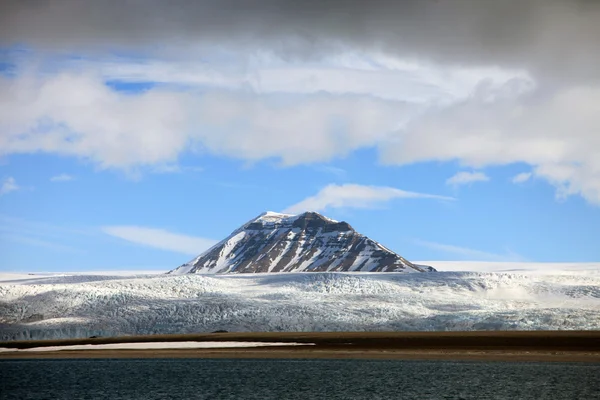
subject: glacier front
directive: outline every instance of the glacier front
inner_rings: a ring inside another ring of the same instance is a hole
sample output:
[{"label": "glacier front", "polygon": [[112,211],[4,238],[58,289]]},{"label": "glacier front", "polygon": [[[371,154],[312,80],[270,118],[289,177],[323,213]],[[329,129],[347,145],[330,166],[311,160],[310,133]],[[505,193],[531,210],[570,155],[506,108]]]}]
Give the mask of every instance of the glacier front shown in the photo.
[{"label": "glacier front", "polygon": [[240,331],[361,331],[525,330],[600,329],[600,274],[543,274],[456,272],[442,272],[427,274],[385,273],[309,273],[305,272],[226,275],[205,275],[85,276],[81,275],[37,277],[0,282],[0,340],[68,338],[153,334],[210,332],[217,330]]}]

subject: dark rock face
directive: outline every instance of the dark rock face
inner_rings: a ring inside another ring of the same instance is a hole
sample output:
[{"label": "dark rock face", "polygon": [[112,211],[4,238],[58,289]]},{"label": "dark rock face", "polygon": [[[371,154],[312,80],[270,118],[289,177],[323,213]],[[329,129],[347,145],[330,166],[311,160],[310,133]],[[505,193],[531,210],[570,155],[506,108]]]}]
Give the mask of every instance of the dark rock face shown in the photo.
[{"label": "dark rock face", "polygon": [[431,267],[415,265],[376,242],[356,232],[348,223],[335,221],[314,212],[308,212],[296,216],[266,212],[235,231],[227,238],[193,260],[168,273],[172,274],[195,273],[237,273],[355,271],[374,272],[419,272],[436,271]]}]

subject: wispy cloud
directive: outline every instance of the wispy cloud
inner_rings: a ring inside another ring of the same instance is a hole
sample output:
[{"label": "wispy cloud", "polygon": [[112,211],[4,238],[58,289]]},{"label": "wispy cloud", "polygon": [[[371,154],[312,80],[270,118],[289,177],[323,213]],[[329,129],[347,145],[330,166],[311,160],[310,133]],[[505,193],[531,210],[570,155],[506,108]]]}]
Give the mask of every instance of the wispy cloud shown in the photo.
[{"label": "wispy cloud", "polygon": [[443,196],[421,193],[406,191],[391,187],[369,186],[354,184],[346,184],[342,185],[330,184],[321,190],[315,195],[307,198],[285,209],[283,213],[298,213],[306,211],[322,211],[327,209],[340,208],[373,208],[394,199],[405,198],[416,199],[414,198],[445,200],[454,200],[454,198]]},{"label": "wispy cloud", "polygon": [[315,170],[337,176],[338,177],[344,177],[347,175],[347,171],[345,169],[337,167],[327,165],[323,165],[321,166],[317,166],[316,165]]},{"label": "wispy cloud", "polygon": [[197,255],[218,242],[211,239],[191,236],[175,233],[162,229],[137,226],[106,226],[101,228],[104,233],[136,244],[179,253],[191,255]]},{"label": "wispy cloud", "polygon": [[0,195],[4,195],[17,190],[21,189],[19,185],[17,185],[16,181],[13,177],[9,177],[5,179],[0,188]]},{"label": "wispy cloud", "polygon": [[68,174],[63,174],[65,173],[54,176],[53,175],[50,179],[51,182],[64,182],[71,181],[75,179],[74,177]]},{"label": "wispy cloud", "polygon": [[152,168],[152,172],[160,174],[171,174],[189,172],[201,172],[204,170],[202,167],[194,166],[184,166],[177,164],[162,164],[156,166]]},{"label": "wispy cloud", "polygon": [[70,235],[75,236],[87,236],[95,234],[92,230],[79,228],[76,227],[60,226],[50,223],[38,221],[33,221],[1,214],[0,215],[0,231],[9,232],[14,232],[22,234],[50,237],[61,237]]},{"label": "wispy cloud", "polygon": [[520,173],[513,177],[512,180],[513,183],[523,183],[527,181],[532,177],[532,173],[528,172],[523,172],[525,173]]},{"label": "wispy cloud", "polygon": [[477,261],[500,261],[509,262],[524,261],[524,258],[518,254],[508,251],[504,254],[499,254],[453,245],[427,241],[417,239],[412,242],[418,245],[437,251],[458,257],[462,260]]},{"label": "wispy cloud", "polygon": [[237,182],[215,182],[215,185],[225,188],[232,189],[257,189],[262,187],[259,185],[249,183]]},{"label": "wispy cloud", "polygon": [[13,233],[4,233],[0,232],[0,239],[4,241],[17,243],[35,247],[40,247],[54,251],[58,252],[77,253],[82,253],[83,251],[74,247],[30,236]]},{"label": "wispy cloud", "polygon": [[93,234],[92,230],[81,229],[72,227],[60,226],[44,222],[27,220],[0,214],[0,240],[7,242],[12,242],[26,245],[34,247],[40,247],[56,251],[76,253],[83,251],[78,248],[73,246],[73,243],[78,241]]},{"label": "wispy cloud", "polygon": [[474,172],[462,171],[447,179],[445,184],[452,186],[458,186],[472,183],[477,182],[485,182],[491,180],[485,173],[481,172]]}]

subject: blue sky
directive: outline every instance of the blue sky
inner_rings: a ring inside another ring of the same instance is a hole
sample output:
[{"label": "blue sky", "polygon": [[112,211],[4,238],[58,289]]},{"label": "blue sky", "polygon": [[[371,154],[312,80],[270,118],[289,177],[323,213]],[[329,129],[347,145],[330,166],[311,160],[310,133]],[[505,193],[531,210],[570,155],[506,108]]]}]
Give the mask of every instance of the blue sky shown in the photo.
[{"label": "blue sky", "polygon": [[[55,22],[31,31],[13,29],[1,44],[0,58],[0,271],[70,271],[128,269],[170,269],[182,264],[263,211],[297,212],[312,210],[351,224],[354,228],[411,260],[529,261],[542,262],[596,262],[600,260],[600,108],[600,88],[594,80],[580,81],[582,69],[541,70],[537,52],[517,66],[499,52],[496,60],[469,55],[471,42],[464,40],[465,58],[459,62],[431,56],[442,50],[428,47],[410,54],[380,46],[366,47],[351,37],[336,37],[336,46],[283,51],[269,38],[260,37],[259,44],[217,36],[208,44],[188,34],[181,42],[129,42],[126,37],[137,29],[134,20],[131,30],[103,36],[102,23],[93,35],[79,25],[81,42],[72,41]],[[284,31],[281,42],[296,43],[293,35]],[[23,16],[19,26],[36,22]],[[324,37],[338,33],[324,30]]]}]

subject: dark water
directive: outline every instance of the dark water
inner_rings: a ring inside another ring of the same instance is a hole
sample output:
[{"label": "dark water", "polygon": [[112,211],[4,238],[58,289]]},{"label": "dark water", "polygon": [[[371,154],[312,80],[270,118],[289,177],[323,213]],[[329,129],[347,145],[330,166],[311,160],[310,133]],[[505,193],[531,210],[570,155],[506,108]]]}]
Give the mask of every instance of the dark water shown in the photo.
[{"label": "dark water", "polygon": [[0,399],[288,399],[509,399],[513,400],[542,399],[600,399],[600,364],[536,363],[417,361],[327,360],[230,360],[162,359],[105,359],[101,360],[0,360]]}]

